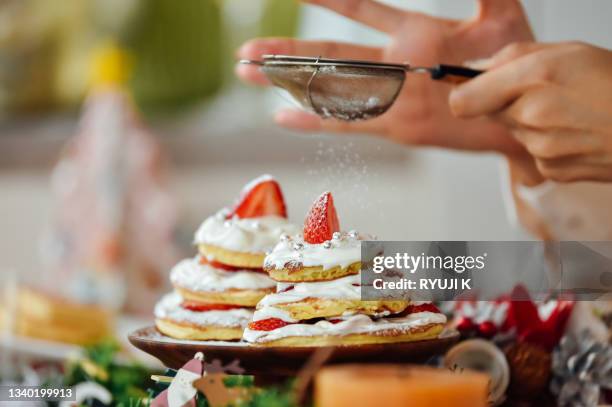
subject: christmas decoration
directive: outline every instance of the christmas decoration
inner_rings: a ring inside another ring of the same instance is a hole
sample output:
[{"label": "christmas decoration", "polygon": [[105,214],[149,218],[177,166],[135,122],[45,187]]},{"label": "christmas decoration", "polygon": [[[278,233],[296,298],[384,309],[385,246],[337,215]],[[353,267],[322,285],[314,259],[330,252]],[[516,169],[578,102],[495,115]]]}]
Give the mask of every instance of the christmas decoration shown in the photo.
[{"label": "christmas decoration", "polygon": [[513,396],[520,399],[529,399],[535,397],[541,392],[545,390],[550,379],[551,367],[551,357],[550,353],[539,346],[524,342],[517,342],[508,346],[504,350],[510,368],[511,378],[509,393]]},{"label": "christmas decoration", "polygon": [[453,371],[474,370],[485,373],[490,376],[488,402],[495,404],[501,402],[505,397],[505,393],[510,381],[510,370],[505,356],[500,349],[491,342],[481,339],[471,339],[459,343],[450,349],[446,354],[444,358],[444,366]]},{"label": "christmas decoration", "polygon": [[570,301],[557,300],[548,302],[539,307],[531,300],[527,291],[523,285],[516,286],[510,296],[508,311],[503,327],[504,330],[514,329],[517,335],[518,342],[525,342],[539,346],[550,352],[557,345],[565,330],[566,325],[573,308],[574,302]]},{"label": "christmas decoration", "polygon": [[587,330],[577,336],[569,335],[562,338],[560,345],[553,354],[552,363],[553,380],[551,386],[551,390],[558,398],[558,405],[575,407],[594,406],[602,402],[606,391],[612,390],[612,346],[595,340]]},{"label": "christmas decoration", "polygon": [[197,353],[194,358],[187,362],[183,367],[178,370],[167,389],[163,391],[151,401],[150,407],[181,407],[185,406],[196,407],[196,400],[197,390],[193,385],[194,381],[200,378],[203,373],[202,363],[203,357],[203,353]]}]

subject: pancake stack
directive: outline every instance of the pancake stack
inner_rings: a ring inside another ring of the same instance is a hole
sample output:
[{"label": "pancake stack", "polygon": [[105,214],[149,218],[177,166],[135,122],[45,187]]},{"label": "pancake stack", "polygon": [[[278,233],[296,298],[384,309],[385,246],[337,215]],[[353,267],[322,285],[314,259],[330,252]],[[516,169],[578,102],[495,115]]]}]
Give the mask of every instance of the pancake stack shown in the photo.
[{"label": "pancake stack", "polygon": [[[0,309],[0,334],[5,330],[19,336],[28,337],[51,341],[83,345],[93,344],[112,334],[114,322],[111,312],[95,304],[85,304],[61,297],[47,291],[26,287],[22,287],[16,290],[15,300],[13,304],[4,303],[5,310]],[[0,297],[0,307],[2,304],[5,299]]]},{"label": "pancake stack", "polygon": [[432,304],[390,300],[362,301],[360,273],[361,265],[361,241],[365,238],[355,231],[341,232],[331,193],[325,192],[315,201],[306,218],[302,235],[282,235],[279,242],[265,259],[264,268],[277,283],[276,293],[266,295],[258,304],[251,323],[244,332],[243,339],[252,344],[272,346],[323,346],[353,344],[395,343],[435,338],[442,330],[447,318]]},{"label": "pancake stack", "polygon": [[254,307],[266,294],[274,292],[275,284],[262,269],[266,251],[272,248],[282,234],[295,232],[296,228],[287,221],[286,209],[280,186],[272,177],[266,175],[256,179],[246,185],[233,208],[225,208],[205,220],[196,233],[195,239],[199,252],[196,257],[182,260],[172,270],[169,276],[175,291],[162,298],[155,307],[156,327],[164,334],[177,339],[204,340],[240,340],[244,329],[252,319]]}]

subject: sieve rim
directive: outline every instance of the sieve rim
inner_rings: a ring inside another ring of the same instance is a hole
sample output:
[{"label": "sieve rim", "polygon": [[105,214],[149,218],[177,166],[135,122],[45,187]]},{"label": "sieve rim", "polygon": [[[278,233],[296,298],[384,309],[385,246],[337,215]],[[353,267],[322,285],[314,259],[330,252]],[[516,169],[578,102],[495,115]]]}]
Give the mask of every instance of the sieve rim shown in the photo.
[{"label": "sieve rim", "polygon": [[317,57],[294,56],[271,54],[267,54],[262,56],[263,65],[273,65],[288,66],[292,65],[307,66],[337,66],[361,68],[388,69],[405,72],[411,69],[410,64],[405,64],[383,63],[374,61],[343,59],[337,59]]}]

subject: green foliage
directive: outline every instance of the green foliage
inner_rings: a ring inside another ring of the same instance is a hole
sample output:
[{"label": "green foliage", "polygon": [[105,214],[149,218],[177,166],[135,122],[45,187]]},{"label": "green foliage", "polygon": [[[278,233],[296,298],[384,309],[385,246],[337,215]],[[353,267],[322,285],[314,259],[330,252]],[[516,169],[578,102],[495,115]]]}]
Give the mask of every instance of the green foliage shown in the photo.
[{"label": "green foliage", "polygon": [[286,389],[274,388],[268,388],[254,393],[253,397],[249,400],[239,404],[235,407],[298,407],[293,392]]},{"label": "green foliage", "polygon": [[120,407],[145,407],[148,395],[145,390],[150,383],[149,377],[153,373],[138,363],[126,364],[121,364],[116,361],[116,355],[120,348],[114,340],[108,340],[86,348],[84,357],[69,363],[64,380],[64,385],[70,386],[89,381],[95,382],[106,388],[113,395],[113,406]]},{"label": "green foliage", "polygon": [[249,388],[254,386],[254,376],[244,375],[232,375],[226,376],[223,380],[223,384],[228,388],[238,387],[242,387]]}]

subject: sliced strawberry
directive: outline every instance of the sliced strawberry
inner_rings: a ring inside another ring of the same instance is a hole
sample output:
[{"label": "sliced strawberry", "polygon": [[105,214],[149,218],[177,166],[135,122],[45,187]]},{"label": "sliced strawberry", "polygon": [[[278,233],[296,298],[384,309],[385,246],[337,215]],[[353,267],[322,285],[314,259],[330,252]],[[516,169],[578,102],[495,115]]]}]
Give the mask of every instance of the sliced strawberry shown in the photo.
[{"label": "sliced strawberry", "polygon": [[215,268],[220,269],[227,271],[248,271],[266,273],[262,268],[251,268],[237,267],[225,264],[214,260],[208,259],[206,257],[202,256],[199,261],[201,265],[209,265]]},{"label": "sliced strawberry", "polygon": [[262,331],[271,331],[289,325],[289,323],[277,318],[270,318],[266,319],[252,322],[249,325],[249,329],[253,330]]},{"label": "sliced strawberry", "polygon": [[341,319],[330,319],[327,321],[333,324],[336,324],[344,321]]},{"label": "sliced strawberry", "polygon": [[230,218],[234,216],[241,218],[248,218],[259,217],[269,215],[275,215],[287,218],[286,206],[280,186],[277,181],[268,175],[264,175],[248,183],[242,191],[239,199],[232,210],[227,217]]},{"label": "sliced strawberry", "polygon": [[333,198],[330,192],[324,192],[312,205],[306,217],[303,230],[304,240],[309,243],[314,244],[319,244],[332,239],[333,233],[339,231],[339,222],[334,205]]},{"label": "sliced strawberry", "polygon": [[229,310],[238,308],[242,308],[240,306],[224,304],[212,304],[202,303],[194,301],[186,301],[181,304],[182,308],[192,311],[199,312],[218,310]]},{"label": "sliced strawberry", "polygon": [[423,303],[425,304],[415,305],[410,305],[405,313],[409,314],[423,312],[441,313],[440,312],[440,310],[432,303]]}]

